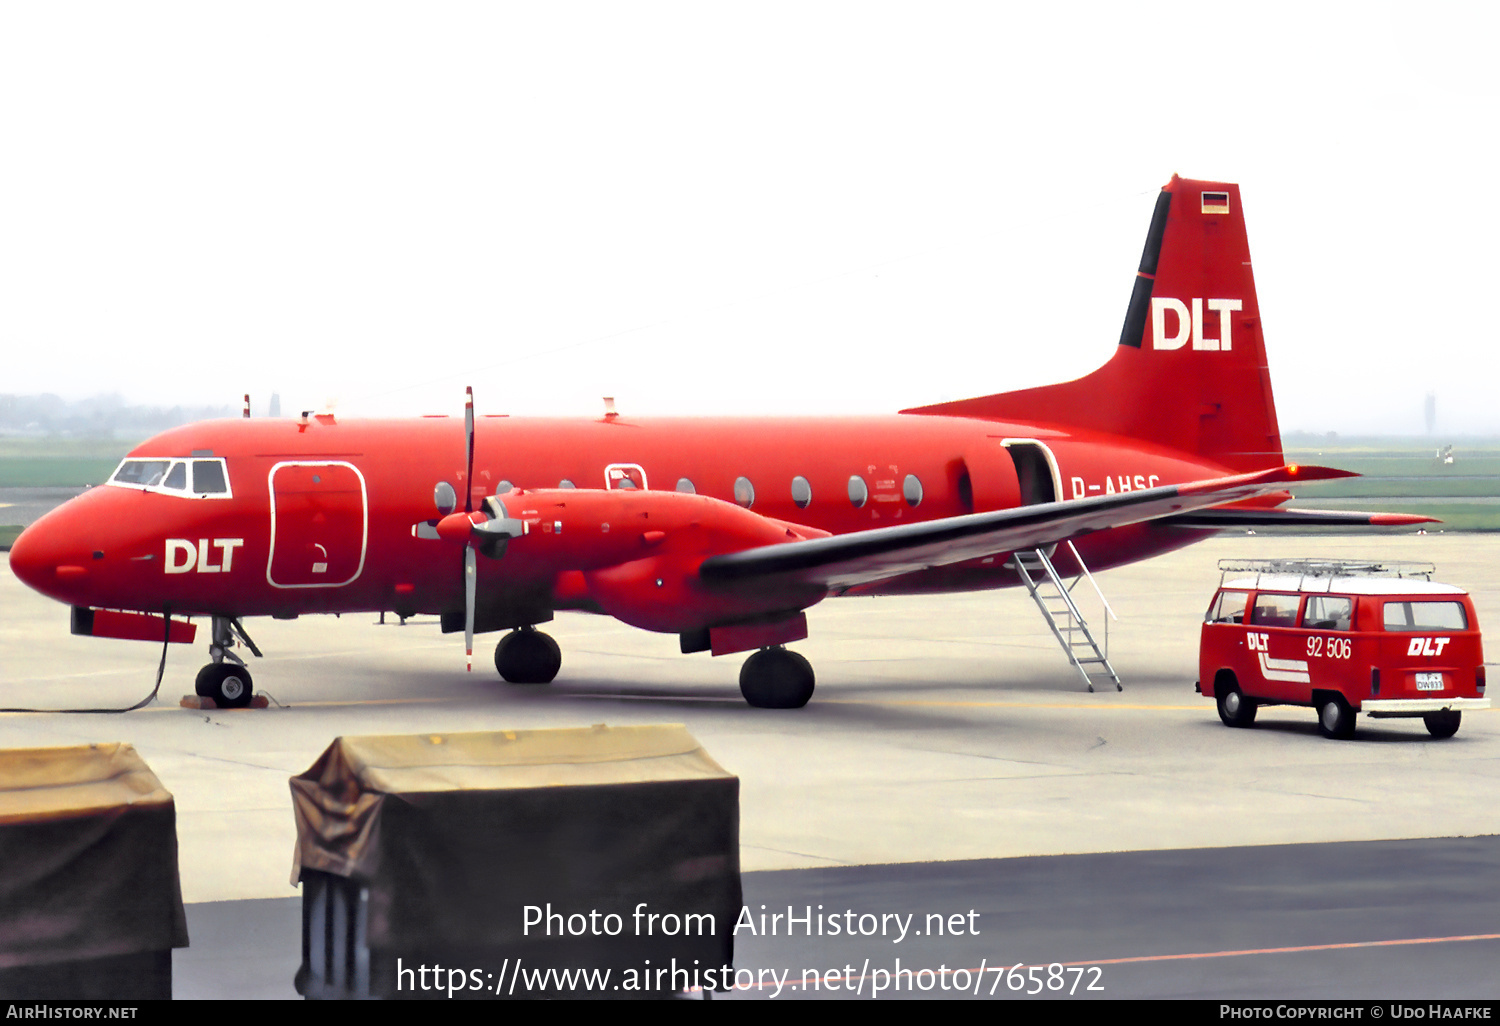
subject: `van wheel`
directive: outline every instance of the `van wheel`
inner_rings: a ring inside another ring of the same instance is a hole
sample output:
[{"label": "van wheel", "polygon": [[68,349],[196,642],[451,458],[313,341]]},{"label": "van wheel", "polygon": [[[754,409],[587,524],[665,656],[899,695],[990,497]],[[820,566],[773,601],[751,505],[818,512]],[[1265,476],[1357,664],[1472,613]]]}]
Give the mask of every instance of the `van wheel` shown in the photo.
[{"label": "van wheel", "polygon": [[1354,735],[1355,725],[1355,714],[1341,694],[1336,694],[1322,698],[1318,706],[1319,728],[1323,736],[1332,739],[1349,739]]},{"label": "van wheel", "polygon": [[1249,727],[1253,725],[1259,705],[1254,699],[1246,698],[1236,683],[1230,683],[1215,686],[1218,714],[1225,725],[1231,727]]},{"label": "van wheel", "polygon": [[1461,720],[1461,711],[1449,709],[1425,714],[1423,718],[1425,726],[1432,737],[1436,739],[1444,739],[1452,737],[1459,728]]}]

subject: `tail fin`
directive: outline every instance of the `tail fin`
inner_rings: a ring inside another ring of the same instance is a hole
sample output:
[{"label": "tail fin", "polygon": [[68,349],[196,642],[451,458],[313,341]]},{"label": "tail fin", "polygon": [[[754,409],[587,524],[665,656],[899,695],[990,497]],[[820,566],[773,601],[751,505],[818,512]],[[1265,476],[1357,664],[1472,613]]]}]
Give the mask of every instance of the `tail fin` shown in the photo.
[{"label": "tail fin", "polygon": [[1117,350],[1106,365],[1079,379],[1065,383],[911,409],[905,413],[1043,422],[1106,432],[1204,456],[1239,472],[1282,464],[1282,447],[1269,377],[1239,191],[1235,184],[1184,180],[1175,175],[1159,194]]}]

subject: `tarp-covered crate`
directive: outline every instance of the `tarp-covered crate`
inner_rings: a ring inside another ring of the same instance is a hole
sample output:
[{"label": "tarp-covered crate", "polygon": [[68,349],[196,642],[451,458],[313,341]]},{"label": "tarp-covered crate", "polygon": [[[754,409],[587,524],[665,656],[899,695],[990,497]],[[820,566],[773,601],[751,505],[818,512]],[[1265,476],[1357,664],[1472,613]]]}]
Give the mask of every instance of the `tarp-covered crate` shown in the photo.
[{"label": "tarp-covered crate", "polygon": [[0,971],[0,997],[15,999],[65,998],[170,999],[173,948],[188,945],[178,868],[174,799],[131,746],[120,742],[73,747],[0,750]]},{"label": "tarp-covered crate", "polygon": [[[741,908],[738,844],[738,779],[719,766],[681,725],[616,727],[338,738],[291,786],[299,834],[293,876],[304,884],[304,959],[297,986],[307,996],[423,997],[489,993],[536,996],[531,971],[610,969],[609,998],[684,989],[692,978],[654,976],[660,967],[704,970],[732,964],[732,930]],[[556,985],[549,989],[587,997],[581,985]]]}]

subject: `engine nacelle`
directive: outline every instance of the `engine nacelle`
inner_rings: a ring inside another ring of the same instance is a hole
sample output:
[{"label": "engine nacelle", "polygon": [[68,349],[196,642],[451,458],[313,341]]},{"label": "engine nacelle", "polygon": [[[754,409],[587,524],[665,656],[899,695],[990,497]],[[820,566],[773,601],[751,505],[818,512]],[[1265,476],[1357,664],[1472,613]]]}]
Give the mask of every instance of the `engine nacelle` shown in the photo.
[{"label": "engine nacelle", "polygon": [[776,612],[800,610],[824,597],[821,590],[805,588],[711,589],[699,582],[698,567],[707,557],[763,546],[827,536],[827,532],[764,517],[736,505],[706,496],[673,492],[568,489],[514,491],[489,501],[503,517],[520,521],[522,534],[510,540],[503,562],[527,573],[582,571],[589,597],[606,613],[632,625],[654,631],[676,633]]}]

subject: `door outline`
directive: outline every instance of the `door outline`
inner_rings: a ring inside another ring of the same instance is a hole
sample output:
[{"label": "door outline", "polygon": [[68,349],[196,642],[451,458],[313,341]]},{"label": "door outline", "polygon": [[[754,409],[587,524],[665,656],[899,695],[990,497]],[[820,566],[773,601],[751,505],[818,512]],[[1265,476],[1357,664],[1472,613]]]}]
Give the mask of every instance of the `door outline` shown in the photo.
[{"label": "door outline", "polygon": [[[285,589],[343,587],[358,579],[362,572],[367,553],[369,524],[369,507],[366,482],[358,467],[346,461],[314,460],[310,461],[282,461],[273,465],[268,474],[268,485],[270,516],[270,538],[266,574],[267,581],[272,587]],[[353,471],[360,485],[361,519],[361,539],[359,560],[353,574],[344,581],[320,581],[307,583],[285,584],[276,582],[272,576],[276,542],[276,494],[274,479],[277,471],[285,467],[344,467]]]}]

